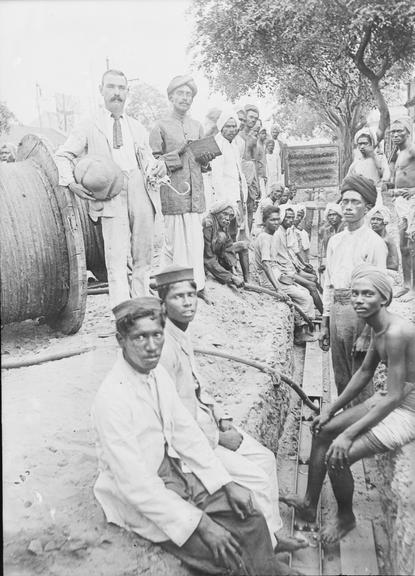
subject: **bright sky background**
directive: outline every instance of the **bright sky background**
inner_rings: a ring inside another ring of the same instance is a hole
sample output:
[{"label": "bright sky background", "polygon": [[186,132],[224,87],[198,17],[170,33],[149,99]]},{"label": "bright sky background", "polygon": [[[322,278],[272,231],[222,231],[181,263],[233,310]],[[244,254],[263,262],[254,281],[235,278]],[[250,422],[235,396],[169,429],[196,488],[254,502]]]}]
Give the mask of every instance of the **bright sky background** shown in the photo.
[{"label": "bright sky background", "polygon": [[[78,98],[85,113],[93,111],[100,99],[98,85],[109,57],[110,67],[122,69],[129,78],[137,78],[156,87],[164,92],[169,81],[173,76],[191,71],[191,58],[185,52],[191,37],[192,25],[191,16],[185,15],[191,0],[51,0],[47,1],[29,0],[0,0],[0,100],[5,101],[21,122],[30,123],[37,118],[36,99],[36,82],[40,86],[42,93],[42,108],[54,109],[54,93],[72,94]],[[210,95],[208,81],[202,74],[193,71],[199,90],[191,114],[202,121],[209,107],[219,105],[224,101],[220,95]]]}]

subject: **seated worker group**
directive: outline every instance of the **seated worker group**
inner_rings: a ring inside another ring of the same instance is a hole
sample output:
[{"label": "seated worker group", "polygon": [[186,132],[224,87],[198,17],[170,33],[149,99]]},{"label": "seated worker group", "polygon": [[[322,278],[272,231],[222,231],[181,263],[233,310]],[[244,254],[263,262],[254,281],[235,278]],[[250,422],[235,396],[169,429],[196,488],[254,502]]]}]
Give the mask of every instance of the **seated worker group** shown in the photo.
[{"label": "seated worker group", "polygon": [[[412,322],[387,310],[392,298],[392,284],[387,272],[373,266],[362,264],[354,269],[351,285],[351,302],[356,314],[365,321],[372,331],[369,349],[362,363],[338,398],[315,419],[312,425],[313,437],[306,494],[301,499],[298,495],[281,497],[280,500],[294,507],[304,520],[311,522],[315,521],[318,502],[326,472],[328,472],[338,507],[337,515],[322,532],[322,541],[330,545],[345,536],[356,524],[353,508],[354,481],[349,467],[357,460],[395,449],[415,439],[415,328]],[[364,401],[350,407],[351,403],[370,382],[379,363],[385,363],[389,369],[385,389],[375,393]]]},{"label": "seated worker group", "polygon": [[[166,299],[162,307],[173,311],[167,340],[177,347],[167,351],[167,357],[180,352],[182,364],[172,373],[173,379],[159,362],[164,342],[165,316],[158,298],[142,297],[123,302],[113,309],[116,322],[117,338],[121,351],[113,368],[99,389],[92,408],[92,415],[97,435],[99,474],[94,487],[95,496],[103,508],[107,520],[162,546],[193,568],[207,574],[231,574],[245,576],[298,574],[276,558],[275,553],[307,546],[303,540],[275,535],[282,525],[278,510],[278,490],[274,455],[253,439],[233,427],[229,419],[216,420],[208,405],[203,404],[193,357],[184,351],[172,327],[183,332],[195,314],[196,287],[193,279],[178,282],[186,289],[172,290],[161,274],[159,289]],[[186,306],[191,291],[192,310],[181,311],[180,320],[174,319],[181,302]],[[215,437],[223,446],[210,447]],[[209,414],[213,415],[210,428],[206,425]],[[193,386],[193,397],[188,393]]]},{"label": "seated worker group", "polygon": [[[306,288],[298,284],[294,278],[292,273],[288,274],[281,267],[277,255],[274,239],[275,234],[280,225],[280,207],[276,206],[266,206],[263,211],[263,231],[258,234],[254,242],[255,263],[259,280],[261,286],[273,288],[286,299],[291,299],[304,313],[312,321],[315,317],[314,304],[311,296]],[[307,326],[307,322],[297,314],[295,314],[295,343],[300,344],[314,339],[313,335],[309,333]]]},{"label": "seated worker group", "polygon": [[[248,241],[244,240],[236,240],[238,230],[237,221],[237,213],[232,203],[226,200],[214,202],[203,221],[204,251],[204,264],[206,271],[210,272],[217,281],[223,284],[232,284],[238,287],[243,286],[244,282],[249,282],[249,264]],[[236,254],[238,254],[243,277],[238,274],[236,270]]]}]

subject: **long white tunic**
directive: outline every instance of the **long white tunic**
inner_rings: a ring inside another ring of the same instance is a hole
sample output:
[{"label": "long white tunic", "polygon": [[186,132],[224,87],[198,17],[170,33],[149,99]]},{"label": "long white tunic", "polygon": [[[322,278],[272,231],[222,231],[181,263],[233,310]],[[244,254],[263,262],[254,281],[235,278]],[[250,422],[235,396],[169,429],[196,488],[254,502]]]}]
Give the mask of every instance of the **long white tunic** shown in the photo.
[{"label": "long white tunic", "polygon": [[333,295],[333,289],[349,289],[351,285],[351,279],[353,271],[356,266],[365,263],[373,265],[386,270],[387,246],[383,239],[365,224],[358,229],[351,232],[347,229],[331,237],[328,243],[327,250],[327,262],[325,274],[325,281],[323,289],[323,316],[329,316]]},{"label": "long white tunic", "polygon": [[167,447],[169,456],[179,458],[199,479],[211,495],[232,479],[211,449],[206,438],[195,421],[180,400],[174,384],[163,367],[159,366],[148,375],[139,374],[120,356],[98,391],[92,409],[92,416],[97,435],[97,447],[99,463],[99,473],[94,489],[95,495],[103,508],[108,521],[135,532],[148,539],[157,542],[171,540],[179,546],[185,543],[200,522],[202,511],[172,491],[167,489],[158,474]]},{"label": "long white tunic", "polygon": [[214,137],[223,155],[217,157],[210,163],[211,167],[211,183],[214,193],[215,201],[229,200],[234,205],[241,200],[241,186],[245,200],[247,191],[245,178],[242,173],[240,154],[237,144],[230,143],[220,132]]}]

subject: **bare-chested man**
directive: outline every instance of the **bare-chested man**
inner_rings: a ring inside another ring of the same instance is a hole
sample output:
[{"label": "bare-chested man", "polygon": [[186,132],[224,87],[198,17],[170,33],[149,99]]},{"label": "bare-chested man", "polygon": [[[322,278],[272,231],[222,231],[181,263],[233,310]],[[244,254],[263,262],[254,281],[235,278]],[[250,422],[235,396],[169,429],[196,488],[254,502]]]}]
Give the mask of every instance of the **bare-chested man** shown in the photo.
[{"label": "bare-chested man", "polygon": [[397,158],[395,163],[393,180],[396,211],[400,219],[399,227],[400,231],[400,247],[401,251],[404,289],[397,296],[405,295],[405,300],[415,299],[415,183],[415,144],[411,141],[410,132],[410,118],[401,118],[393,122],[391,129],[392,142],[397,148]]},{"label": "bare-chested man", "polygon": [[[313,421],[312,430],[314,435],[311,451],[307,490],[303,498],[296,496],[280,497],[280,501],[284,501],[295,508],[300,516],[310,522],[315,520],[318,501],[325,476],[328,472],[338,506],[337,515],[322,532],[322,541],[332,545],[355,527],[355,518],[352,505],[354,484],[350,466],[359,459],[395,449],[415,439],[415,328],[414,323],[386,310],[392,299],[392,284],[386,272],[372,266],[363,264],[357,267],[352,275],[351,300],[356,314],[366,322],[372,330],[370,346],[362,365],[336,400]],[[380,361],[388,365],[388,375],[385,390],[377,392],[365,401],[348,409],[343,409],[368,385]]]}]

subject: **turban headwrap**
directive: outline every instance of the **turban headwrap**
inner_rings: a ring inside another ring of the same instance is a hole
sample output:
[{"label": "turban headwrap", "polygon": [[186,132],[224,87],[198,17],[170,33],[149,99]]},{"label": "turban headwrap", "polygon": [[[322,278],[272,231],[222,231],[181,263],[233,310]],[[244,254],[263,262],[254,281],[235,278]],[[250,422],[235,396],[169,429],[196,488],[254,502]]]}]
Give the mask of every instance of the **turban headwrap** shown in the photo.
[{"label": "turban headwrap", "polygon": [[212,205],[209,210],[210,214],[215,215],[213,214],[218,214],[222,212],[228,208],[231,208],[234,212],[235,210],[233,205],[230,201],[224,200],[222,201],[218,201],[212,204]]},{"label": "turban headwrap", "polygon": [[194,277],[193,268],[184,267],[175,265],[171,265],[166,267],[153,277],[155,281],[157,289],[163,286],[183,281],[194,281]]},{"label": "turban headwrap", "polygon": [[246,104],[244,108],[245,113],[248,113],[248,111],[253,111],[257,113],[259,116],[259,111],[258,107],[252,104]]},{"label": "turban headwrap", "polygon": [[291,204],[283,204],[279,206],[280,210],[280,220],[282,223],[284,219],[286,214],[286,211],[289,210],[293,211],[293,212],[295,216],[295,210],[293,205]]},{"label": "turban headwrap", "polygon": [[357,145],[358,141],[358,139],[362,136],[366,136],[369,140],[372,146],[375,144],[375,139],[371,131],[368,127],[364,127],[357,132],[354,139],[355,144]]},{"label": "turban headwrap", "polygon": [[324,214],[324,218],[326,221],[329,213],[330,212],[335,212],[341,216],[342,218],[343,214],[340,205],[336,203],[328,203],[325,209]]},{"label": "turban headwrap", "polygon": [[393,290],[392,281],[384,270],[368,264],[361,264],[355,268],[352,274],[351,283],[352,286],[358,280],[366,279],[372,283],[374,287],[380,294],[380,295],[386,299],[386,307],[392,302]]},{"label": "turban headwrap", "polygon": [[343,181],[341,187],[341,194],[347,191],[354,191],[358,192],[362,196],[366,203],[374,205],[376,201],[377,197],[377,191],[374,183],[372,180],[360,175],[354,176],[346,176]]},{"label": "turban headwrap", "polygon": [[238,127],[238,119],[237,115],[233,109],[229,107],[230,108],[225,108],[220,114],[218,118],[216,123],[219,130],[220,132],[224,126],[229,119],[234,119]]},{"label": "turban headwrap", "polygon": [[149,315],[147,314],[152,311],[157,313],[161,311],[161,304],[159,299],[154,297],[140,297],[128,300],[127,300],[119,304],[112,309],[116,322],[127,316],[131,316],[133,318],[138,318]]},{"label": "turban headwrap", "polygon": [[295,204],[293,205],[288,205],[289,207],[291,206],[294,210],[295,215],[297,218],[298,212],[302,211],[305,216],[306,210],[306,208],[304,204]]},{"label": "turban headwrap", "polygon": [[174,77],[170,82],[167,88],[167,92],[168,96],[175,90],[180,87],[186,85],[191,89],[194,97],[197,93],[197,88],[194,80],[191,75],[180,75]]},{"label": "turban headwrap", "polygon": [[385,224],[389,224],[391,219],[391,214],[389,210],[389,209],[384,206],[376,206],[370,210],[367,215],[368,221],[378,213],[381,215]]},{"label": "turban headwrap", "polygon": [[392,127],[394,123],[399,123],[404,126],[404,127],[408,132],[410,135],[411,131],[411,120],[408,116],[404,116],[399,118],[398,118],[392,122]]}]

